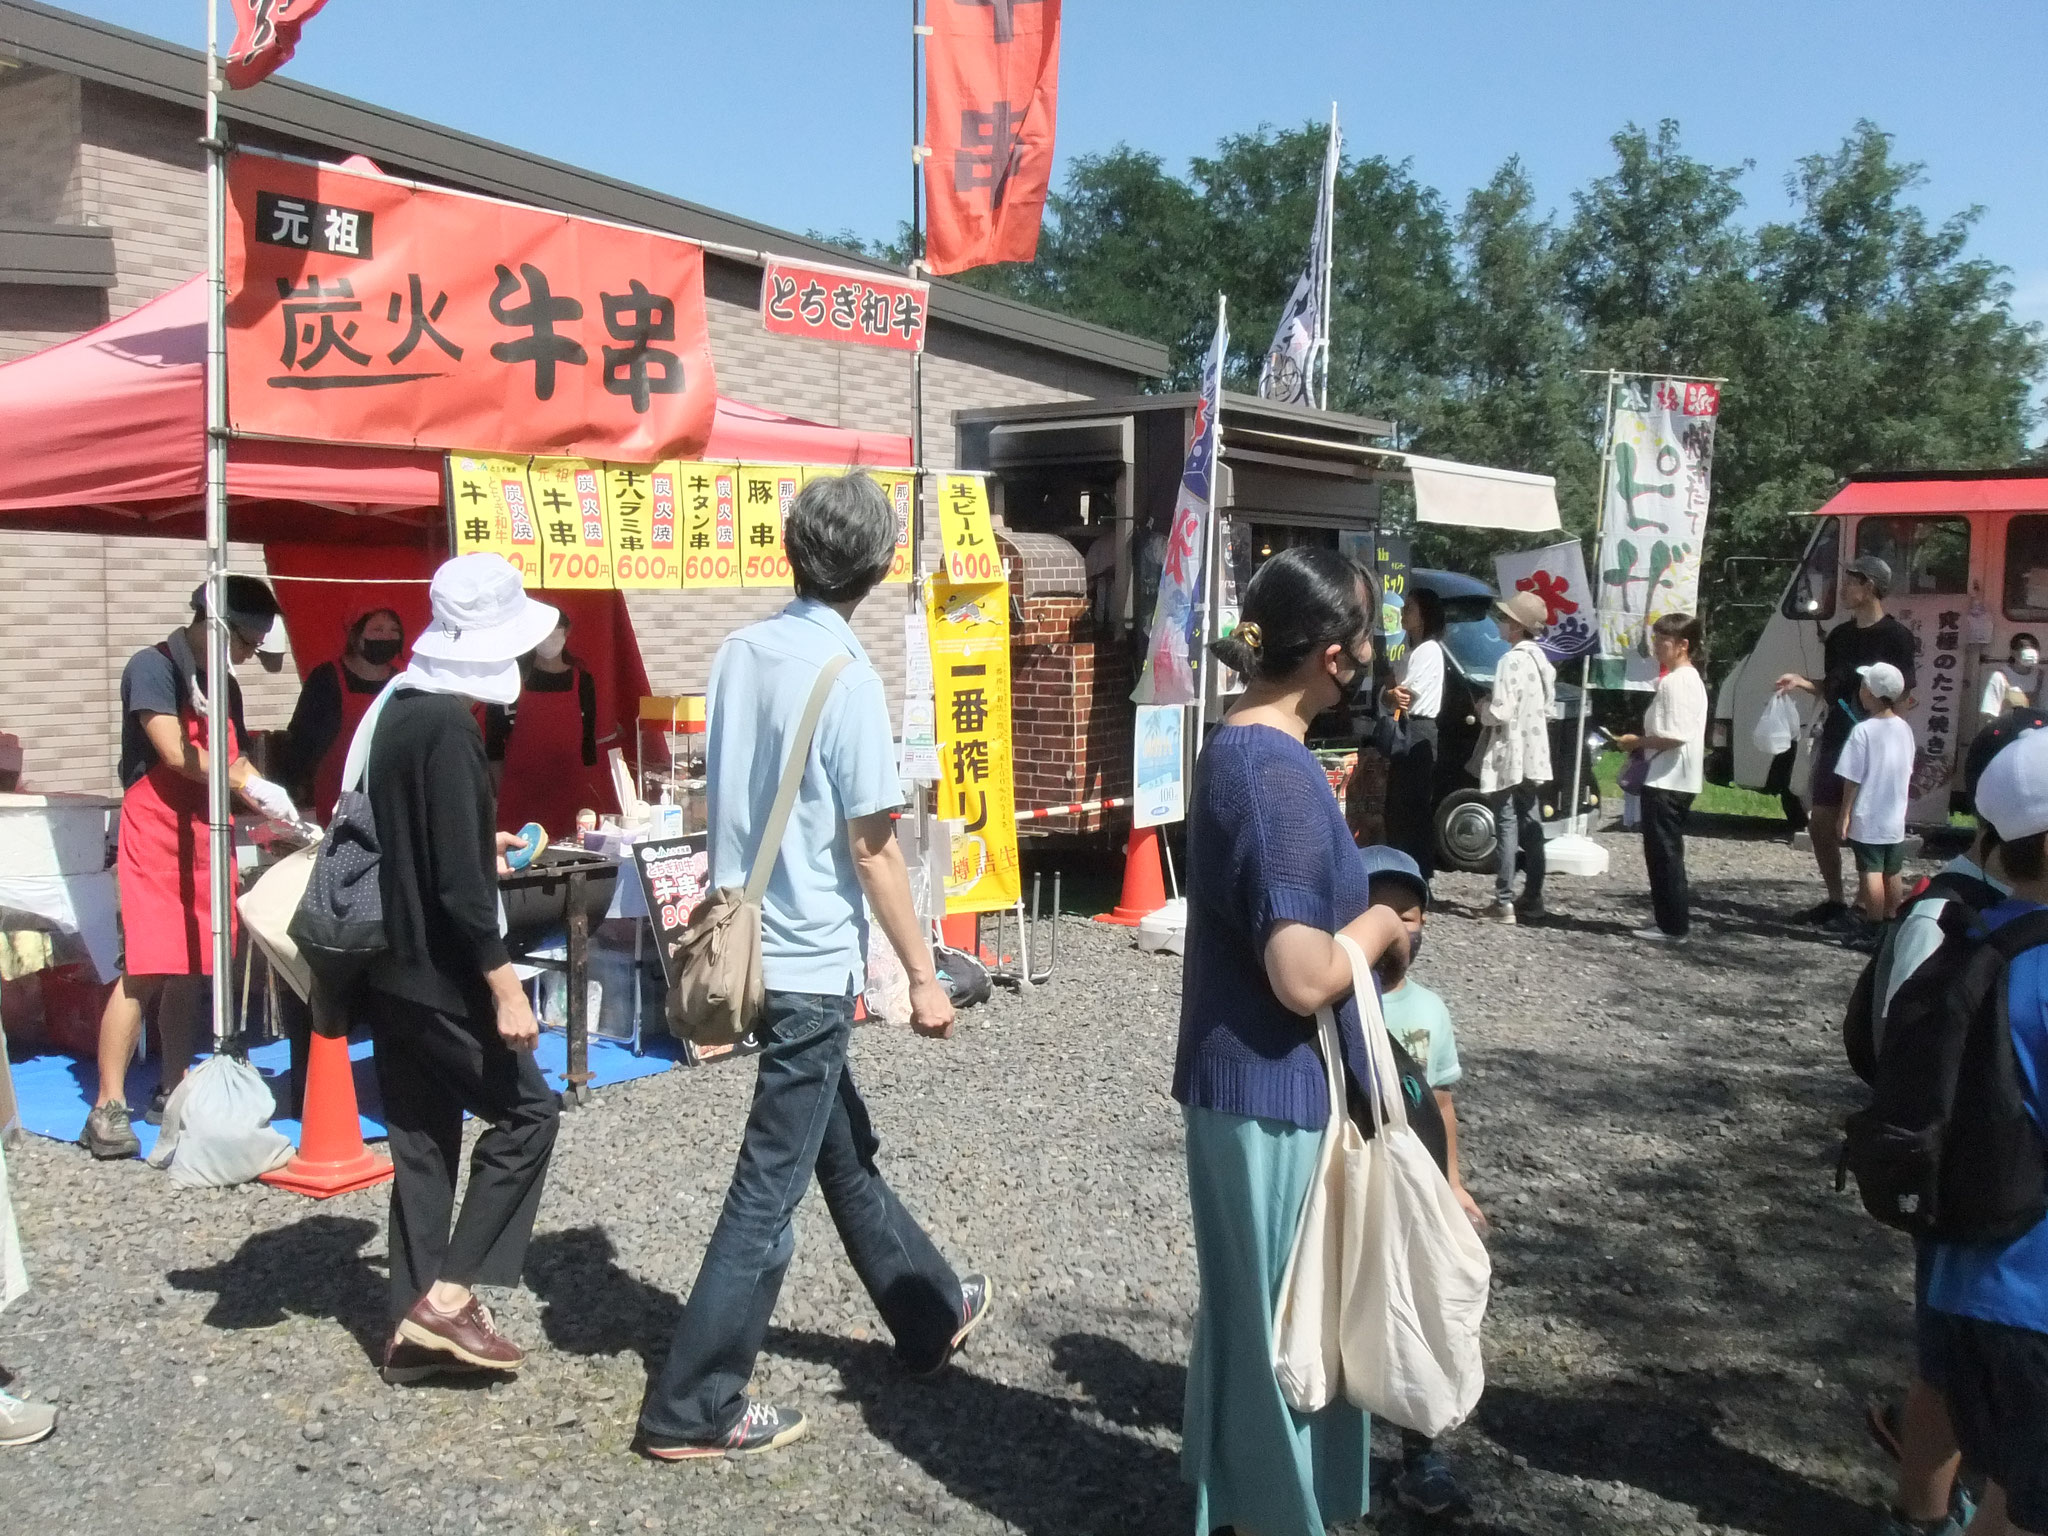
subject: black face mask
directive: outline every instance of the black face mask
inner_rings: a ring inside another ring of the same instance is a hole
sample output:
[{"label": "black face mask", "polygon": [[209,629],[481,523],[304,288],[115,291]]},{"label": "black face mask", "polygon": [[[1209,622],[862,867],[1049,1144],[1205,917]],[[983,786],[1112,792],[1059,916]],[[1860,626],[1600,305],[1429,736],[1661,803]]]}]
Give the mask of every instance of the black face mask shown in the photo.
[{"label": "black face mask", "polygon": [[402,641],[389,639],[366,639],[359,642],[358,649],[361,659],[373,666],[385,666],[391,664],[398,656],[402,645]]}]

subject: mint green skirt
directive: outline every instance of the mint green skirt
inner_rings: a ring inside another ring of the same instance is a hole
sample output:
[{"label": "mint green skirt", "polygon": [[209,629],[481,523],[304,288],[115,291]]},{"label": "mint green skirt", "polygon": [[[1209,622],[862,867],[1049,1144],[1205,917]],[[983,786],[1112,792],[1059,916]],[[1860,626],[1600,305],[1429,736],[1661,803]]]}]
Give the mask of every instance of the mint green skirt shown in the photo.
[{"label": "mint green skirt", "polygon": [[1272,1370],[1273,1318],[1299,1215],[1316,1165],[1322,1135],[1287,1123],[1184,1106],[1189,1184],[1201,1290],[1187,1380],[1182,1459],[1183,1478],[1196,1490],[1196,1536],[1234,1525],[1245,1536],[1322,1536],[1326,1527],[1362,1519],[1370,1506],[1370,1416],[1341,1401],[1312,1416],[1288,1408]]}]

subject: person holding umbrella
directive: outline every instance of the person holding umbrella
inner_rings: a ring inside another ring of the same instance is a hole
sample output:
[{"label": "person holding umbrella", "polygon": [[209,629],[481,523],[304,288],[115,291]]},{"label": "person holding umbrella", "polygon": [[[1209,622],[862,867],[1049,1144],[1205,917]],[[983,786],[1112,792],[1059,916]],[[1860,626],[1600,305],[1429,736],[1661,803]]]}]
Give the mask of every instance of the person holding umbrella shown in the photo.
[{"label": "person holding umbrella", "polygon": [[[212,973],[208,790],[210,756],[206,702],[207,605],[204,585],[193,592],[191,622],[130,659],[123,673],[120,778],[124,787],[117,864],[124,946],[123,975],[108,998],[99,1031],[99,1089],[79,1142],[98,1159],[133,1158],[140,1150],[126,1098],[126,1074],[141,1036],[145,1010],[155,1004],[163,1046],[162,1072],[152,1120],[199,1048],[205,981]],[[225,603],[231,665],[261,654],[277,655],[278,605],[268,585],[252,576],[228,576]],[[246,754],[240,685],[229,677],[228,783],[253,809],[276,820],[297,820],[297,810],[284,788],[258,775]]]}]

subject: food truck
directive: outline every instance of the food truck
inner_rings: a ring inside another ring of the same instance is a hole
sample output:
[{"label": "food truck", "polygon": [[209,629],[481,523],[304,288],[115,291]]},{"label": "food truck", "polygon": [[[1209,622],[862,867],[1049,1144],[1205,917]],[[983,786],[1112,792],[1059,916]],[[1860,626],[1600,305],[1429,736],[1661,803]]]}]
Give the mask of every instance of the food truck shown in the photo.
[{"label": "food truck", "polygon": [[1757,789],[1789,789],[1805,798],[1817,725],[1814,700],[1800,696],[1803,727],[1786,764],[1756,740],[1756,725],[1771,700],[1777,678],[1788,672],[1819,676],[1825,632],[1849,618],[1838,604],[1842,569],[1860,555],[1885,559],[1894,577],[1884,608],[1915,633],[1918,682],[1905,711],[1918,743],[1908,821],[1915,826],[1943,826],[1961,793],[1960,766],[1985,712],[1986,694],[2014,686],[2040,703],[2040,666],[2027,670],[2013,661],[2015,650],[2048,635],[2048,468],[1861,473],[1814,513],[1814,531],[1759,640],[1723,681],[1717,696],[1707,770],[1712,781]]}]

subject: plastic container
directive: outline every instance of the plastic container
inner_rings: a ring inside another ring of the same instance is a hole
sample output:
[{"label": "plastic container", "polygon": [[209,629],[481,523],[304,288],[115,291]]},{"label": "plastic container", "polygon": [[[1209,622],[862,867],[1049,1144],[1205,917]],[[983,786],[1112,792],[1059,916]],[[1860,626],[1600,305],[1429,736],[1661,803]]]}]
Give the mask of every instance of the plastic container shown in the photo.
[{"label": "plastic container", "polygon": [[1170,900],[1162,907],[1142,918],[1137,925],[1136,940],[1140,951],[1149,953],[1164,952],[1184,956],[1187,913],[1185,897]]}]

